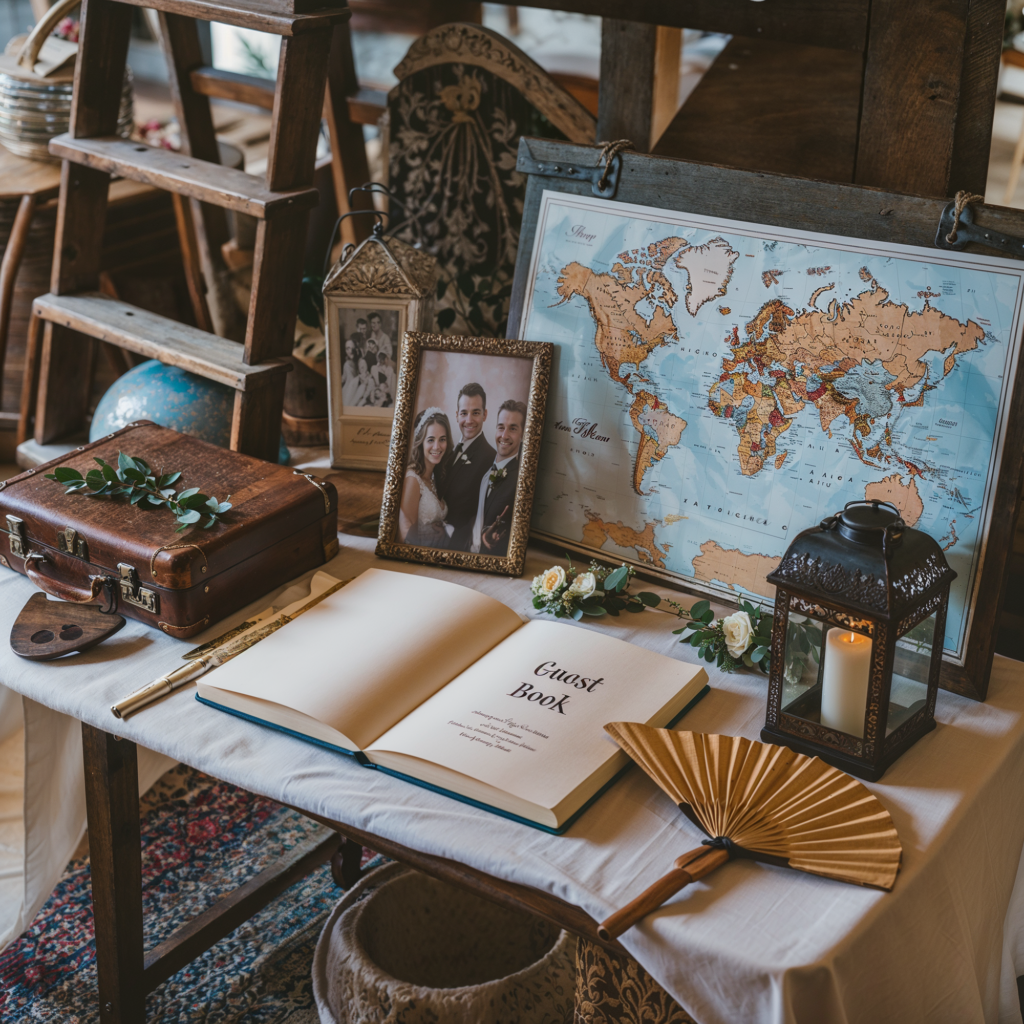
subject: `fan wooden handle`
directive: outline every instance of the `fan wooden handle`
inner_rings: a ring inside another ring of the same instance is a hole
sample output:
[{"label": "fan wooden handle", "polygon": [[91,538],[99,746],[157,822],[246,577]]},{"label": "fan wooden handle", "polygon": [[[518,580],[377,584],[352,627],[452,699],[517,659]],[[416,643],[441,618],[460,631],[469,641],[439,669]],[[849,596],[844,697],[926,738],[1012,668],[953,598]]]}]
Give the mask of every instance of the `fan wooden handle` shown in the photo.
[{"label": "fan wooden handle", "polygon": [[675,860],[673,869],[624,907],[614,913],[599,925],[597,930],[600,938],[607,941],[616,938],[688,884],[710,873],[729,859],[729,853],[723,849],[702,846],[683,855]]}]

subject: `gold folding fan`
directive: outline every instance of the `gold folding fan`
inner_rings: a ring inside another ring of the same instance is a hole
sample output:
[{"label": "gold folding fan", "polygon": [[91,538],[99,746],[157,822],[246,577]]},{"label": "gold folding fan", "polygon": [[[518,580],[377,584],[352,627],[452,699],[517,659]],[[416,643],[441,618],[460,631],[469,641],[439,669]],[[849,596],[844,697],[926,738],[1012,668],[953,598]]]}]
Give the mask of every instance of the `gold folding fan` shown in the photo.
[{"label": "gold folding fan", "polygon": [[903,851],[889,813],[860,782],[819,760],[782,747],[735,737],[657,729],[637,723],[619,722],[604,726],[609,734],[711,839],[676,860],[673,870],[599,926],[598,933],[605,939],[617,937],[689,883],[705,875],[733,857],[747,857],[851,883],[891,890]]}]

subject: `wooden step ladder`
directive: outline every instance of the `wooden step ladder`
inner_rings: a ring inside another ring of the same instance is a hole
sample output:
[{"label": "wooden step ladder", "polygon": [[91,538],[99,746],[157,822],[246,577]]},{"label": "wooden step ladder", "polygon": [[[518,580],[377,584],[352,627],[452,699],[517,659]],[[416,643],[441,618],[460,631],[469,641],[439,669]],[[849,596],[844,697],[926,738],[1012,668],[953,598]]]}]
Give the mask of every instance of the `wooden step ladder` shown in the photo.
[{"label": "wooden step ladder", "polygon": [[[88,415],[90,368],[96,338],[235,388],[230,448],[273,461],[277,459],[285,378],[292,347],[309,213],[319,200],[312,183],[328,68],[351,64],[347,7],[325,5],[319,0],[84,0],[70,132],[51,141],[51,152],[63,159],[51,292],[35,301],[33,314],[44,323],[34,433],[37,444],[50,444],[83,429]],[[226,210],[258,218],[251,296],[244,346],[115,300],[99,292],[100,246],[111,174],[175,192],[191,201],[194,221],[214,253],[228,236]],[[282,37],[265,180],[220,165],[208,97],[193,88],[191,72],[203,63],[195,18],[278,34]],[[158,10],[181,129],[182,151],[176,153],[117,137],[115,130],[134,5]]]}]

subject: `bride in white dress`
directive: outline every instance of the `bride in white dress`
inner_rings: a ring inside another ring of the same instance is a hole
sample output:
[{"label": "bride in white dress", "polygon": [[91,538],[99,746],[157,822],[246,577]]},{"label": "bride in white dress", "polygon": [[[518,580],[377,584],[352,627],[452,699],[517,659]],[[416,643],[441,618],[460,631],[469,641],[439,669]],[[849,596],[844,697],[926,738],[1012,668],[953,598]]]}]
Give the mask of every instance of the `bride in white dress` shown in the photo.
[{"label": "bride in white dress", "polygon": [[448,506],[439,496],[438,489],[442,482],[450,460],[450,423],[445,413],[437,407],[430,407],[418,416],[414,428],[413,441],[405,478],[399,515],[399,536],[401,541],[408,544],[435,548],[448,546],[448,536],[444,523]]}]

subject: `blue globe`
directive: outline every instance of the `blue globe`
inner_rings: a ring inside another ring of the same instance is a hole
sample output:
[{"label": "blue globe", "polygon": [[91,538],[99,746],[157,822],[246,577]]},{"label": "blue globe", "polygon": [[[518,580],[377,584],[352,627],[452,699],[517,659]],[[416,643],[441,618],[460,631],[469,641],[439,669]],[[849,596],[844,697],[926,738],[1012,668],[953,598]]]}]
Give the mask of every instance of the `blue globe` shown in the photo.
[{"label": "blue globe", "polygon": [[[102,397],[95,411],[90,428],[89,440],[94,441],[137,420],[148,419],[160,425],[223,447],[228,447],[230,439],[234,392],[230,387],[156,360],[148,360],[135,367],[117,379]],[[286,464],[289,459],[288,450],[282,438],[277,462]]]}]

